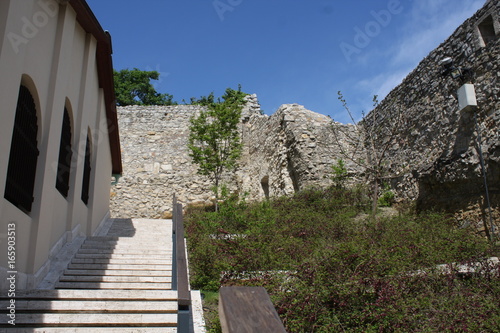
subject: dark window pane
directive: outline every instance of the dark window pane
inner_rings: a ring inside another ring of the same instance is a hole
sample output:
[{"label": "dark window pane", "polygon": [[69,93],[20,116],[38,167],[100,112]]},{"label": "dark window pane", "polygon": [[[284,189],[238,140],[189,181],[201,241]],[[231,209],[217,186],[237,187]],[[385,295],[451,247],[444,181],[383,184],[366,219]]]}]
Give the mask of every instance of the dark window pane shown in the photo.
[{"label": "dark window pane", "polygon": [[21,86],[20,89],[17,105],[8,166],[6,185],[4,195],[7,200],[25,212],[30,212],[34,199],[33,195],[36,171],[37,161],[39,153],[37,146],[37,133],[38,129],[35,103],[31,93],[25,86]]}]

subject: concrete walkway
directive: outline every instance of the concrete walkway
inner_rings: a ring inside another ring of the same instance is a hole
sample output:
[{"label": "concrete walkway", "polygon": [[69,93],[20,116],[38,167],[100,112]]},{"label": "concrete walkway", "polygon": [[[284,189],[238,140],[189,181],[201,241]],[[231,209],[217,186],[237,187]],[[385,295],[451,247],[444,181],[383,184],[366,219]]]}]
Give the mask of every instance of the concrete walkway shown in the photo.
[{"label": "concrete walkway", "polygon": [[[168,220],[146,220],[112,219],[100,236],[90,237],[85,240],[52,289],[18,292],[16,296],[16,326],[0,326],[0,332],[66,332],[70,333],[85,332],[177,332],[177,292],[171,290],[172,274],[172,222]],[[0,299],[0,307],[5,309],[9,300]]]}]

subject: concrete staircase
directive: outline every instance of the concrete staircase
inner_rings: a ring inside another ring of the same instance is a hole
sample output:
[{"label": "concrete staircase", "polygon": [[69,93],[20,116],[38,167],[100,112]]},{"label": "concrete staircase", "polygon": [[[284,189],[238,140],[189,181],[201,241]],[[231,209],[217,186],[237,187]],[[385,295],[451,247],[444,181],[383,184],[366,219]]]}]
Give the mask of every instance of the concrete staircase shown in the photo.
[{"label": "concrete staircase", "polygon": [[[172,276],[172,223],[168,220],[143,220],[115,219],[106,235],[86,239],[56,284],[54,290],[36,290],[16,293],[16,326],[0,326],[0,333],[4,329],[8,332],[75,332],[177,332],[177,292],[171,290]],[[9,299],[0,299],[0,308],[5,309],[8,305]]]}]

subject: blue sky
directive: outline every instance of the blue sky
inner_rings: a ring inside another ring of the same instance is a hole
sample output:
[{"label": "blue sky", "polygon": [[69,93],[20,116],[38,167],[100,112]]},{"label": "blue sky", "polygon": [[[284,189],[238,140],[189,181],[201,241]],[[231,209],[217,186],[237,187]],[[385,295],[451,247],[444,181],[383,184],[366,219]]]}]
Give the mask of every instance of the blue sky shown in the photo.
[{"label": "blue sky", "polygon": [[393,88],[427,55],[450,35],[464,21],[485,4],[484,0],[220,0],[86,0],[105,30],[109,30],[113,38],[113,59],[115,69],[134,68],[160,71],[161,79],[153,84],[159,92],[171,93],[178,102],[214,92],[219,97],[227,87],[236,89],[240,83],[244,92],[257,94],[265,114],[273,114],[281,104],[298,103],[313,111],[330,116],[340,122],[350,122],[337,97],[337,91],[342,91],[358,121],[362,111],[367,112],[371,109],[373,94],[383,97]]}]

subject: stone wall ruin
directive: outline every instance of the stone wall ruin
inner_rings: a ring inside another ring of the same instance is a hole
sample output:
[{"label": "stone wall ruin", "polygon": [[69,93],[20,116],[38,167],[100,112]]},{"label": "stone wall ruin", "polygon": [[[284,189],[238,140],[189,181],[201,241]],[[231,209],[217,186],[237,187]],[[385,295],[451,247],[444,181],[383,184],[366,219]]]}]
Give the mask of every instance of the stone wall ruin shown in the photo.
[{"label": "stone wall ruin", "polygon": [[[404,131],[391,138],[388,152],[386,181],[391,184],[399,199],[416,200],[419,210],[432,208],[457,213],[463,224],[472,224],[480,229],[487,216],[484,187],[477,146],[476,118],[482,139],[481,144],[486,167],[493,217],[497,224],[500,219],[500,39],[500,2],[490,0],[473,16],[462,24],[449,38],[433,51],[366,118],[367,123],[374,120],[374,114],[382,115],[376,120],[383,123],[386,114],[398,110],[404,113],[405,123]],[[155,218],[168,217],[173,193],[177,193],[181,203],[210,203],[212,199],[209,180],[196,174],[196,166],[191,163],[186,146],[188,133],[189,119],[199,111],[200,106],[181,105],[177,106],[134,106],[119,108],[118,114],[123,153],[124,175],[112,189],[112,215]],[[244,147],[240,168],[226,179],[232,192],[247,193],[248,199],[253,200],[276,196],[289,195],[302,188],[315,185],[330,186],[331,167],[342,155],[339,148],[350,149],[346,138],[336,138],[332,133],[332,120],[296,104],[284,104],[272,116],[262,115],[256,96],[251,95],[243,112],[241,130]],[[468,79],[475,85],[478,107],[468,111],[458,111],[457,89]],[[451,57],[456,67],[471,69],[472,77],[461,80],[444,74],[440,61],[446,57]],[[360,176],[361,170],[347,160],[350,174]],[[334,124],[342,128],[337,134],[352,130],[352,125]],[[377,147],[385,146],[389,138],[380,138]]]}]

